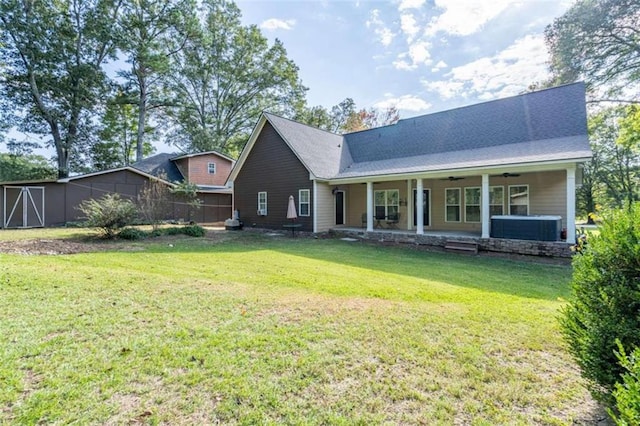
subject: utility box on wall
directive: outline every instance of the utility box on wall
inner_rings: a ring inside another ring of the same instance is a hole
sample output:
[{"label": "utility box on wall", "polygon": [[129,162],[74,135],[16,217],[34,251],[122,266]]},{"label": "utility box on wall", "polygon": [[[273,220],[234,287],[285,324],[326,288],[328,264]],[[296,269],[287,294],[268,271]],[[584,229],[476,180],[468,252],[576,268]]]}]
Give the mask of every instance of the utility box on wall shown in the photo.
[{"label": "utility box on wall", "polygon": [[491,228],[490,237],[495,238],[515,239],[545,241],[559,241],[562,229],[562,217],[549,215],[543,216],[491,216]]}]

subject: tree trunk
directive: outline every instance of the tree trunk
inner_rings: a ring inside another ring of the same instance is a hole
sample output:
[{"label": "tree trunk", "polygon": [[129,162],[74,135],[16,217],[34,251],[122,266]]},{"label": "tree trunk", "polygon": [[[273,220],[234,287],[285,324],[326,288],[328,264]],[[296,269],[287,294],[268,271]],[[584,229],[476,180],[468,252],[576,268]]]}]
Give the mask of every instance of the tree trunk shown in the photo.
[{"label": "tree trunk", "polygon": [[140,90],[140,94],[138,106],[139,109],[138,114],[137,135],[136,142],[136,161],[141,161],[144,155],[143,151],[144,139],[144,134],[146,118],[146,103],[147,97],[146,82],[144,78],[141,74],[141,70],[140,69],[138,75],[138,79]]}]

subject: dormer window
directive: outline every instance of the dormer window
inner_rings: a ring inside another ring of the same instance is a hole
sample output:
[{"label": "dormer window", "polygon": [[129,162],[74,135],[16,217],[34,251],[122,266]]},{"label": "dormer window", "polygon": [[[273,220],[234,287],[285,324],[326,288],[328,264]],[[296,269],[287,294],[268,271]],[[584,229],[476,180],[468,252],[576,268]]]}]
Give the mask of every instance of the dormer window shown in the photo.
[{"label": "dormer window", "polygon": [[209,162],[208,165],[208,173],[211,174],[215,174],[216,172],[216,164],[213,162]]}]

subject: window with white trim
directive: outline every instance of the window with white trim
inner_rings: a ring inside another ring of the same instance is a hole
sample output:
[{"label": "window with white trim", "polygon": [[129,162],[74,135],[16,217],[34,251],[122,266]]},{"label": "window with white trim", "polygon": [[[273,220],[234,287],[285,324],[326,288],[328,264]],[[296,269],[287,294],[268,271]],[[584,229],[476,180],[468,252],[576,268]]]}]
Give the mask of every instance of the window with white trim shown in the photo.
[{"label": "window with white trim", "polygon": [[215,174],[216,172],[216,164],[213,162],[209,162],[208,165],[208,173],[211,174]]},{"label": "window with white trim", "polygon": [[499,215],[504,215],[504,186],[490,186],[490,192],[489,196],[490,200],[490,216]]},{"label": "window with white trim", "polygon": [[395,189],[390,190],[379,190],[374,192],[374,217],[377,219],[383,219],[397,217],[399,210],[399,190]]},{"label": "window with white trim", "polygon": [[525,216],[529,214],[529,185],[509,185],[509,215],[521,215]]},{"label": "window with white trim", "polygon": [[445,222],[460,222],[461,218],[461,192],[460,188],[446,188],[445,191]]},{"label": "window with white trim", "polygon": [[257,207],[258,215],[265,216],[267,215],[267,192],[258,192],[257,201]]},{"label": "window with white trim", "polygon": [[310,189],[300,189],[299,192],[299,198],[298,196],[299,202],[298,210],[300,216],[310,216]]},{"label": "window with white trim", "polygon": [[481,187],[465,187],[465,222],[481,222]]}]

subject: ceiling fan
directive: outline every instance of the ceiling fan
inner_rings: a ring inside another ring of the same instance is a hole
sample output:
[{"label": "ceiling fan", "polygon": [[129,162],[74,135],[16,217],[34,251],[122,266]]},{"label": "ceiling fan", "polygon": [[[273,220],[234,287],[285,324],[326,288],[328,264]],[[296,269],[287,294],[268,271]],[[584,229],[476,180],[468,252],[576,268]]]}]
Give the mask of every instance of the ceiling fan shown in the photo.
[{"label": "ceiling fan", "polygon": [[517,173],[512,173],[507,172],[497,175],[493,175],[491,176],[496,177],[501,176],[505,178],[512,177],[518,177],[521,175]]},{"label": "ceiling fan", "polygon": [[441,178],[440,180],[456,181],[459,180],[466,179],[463,177],[450,176],[446,178]]}]

